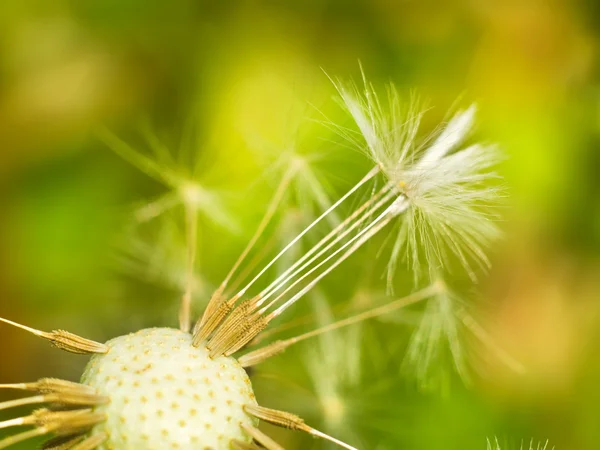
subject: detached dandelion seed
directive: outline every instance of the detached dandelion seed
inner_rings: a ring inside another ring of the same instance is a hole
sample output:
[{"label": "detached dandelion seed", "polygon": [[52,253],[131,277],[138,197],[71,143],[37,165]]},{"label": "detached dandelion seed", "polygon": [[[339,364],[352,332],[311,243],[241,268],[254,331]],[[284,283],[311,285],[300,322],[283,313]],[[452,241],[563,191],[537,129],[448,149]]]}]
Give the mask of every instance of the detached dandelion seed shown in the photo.
[{"label": "detached dandelion seed", "polygon": [[[252,384],[244,368],[257,364],[305,340],[388,313],[435,296],[445,295],[438,282],[413,294],[284,341],[280,341],[246,352],[245,347],[262,333],[268,325],[306,295],[323,279],[378,233],[398,220],[405,220],[392,256],[397,257],[403,245],[415,254],[418,240],[425,244],[427,262],[433,266],[445,258],[442,242],[462,259],[471,256],[484,261],[483,246],[497,231],[479,207],[497,193],[481,184],[489,176],[480,173],[492,164],[486,147],[473,146],[450,154],[463,140],[473,119],[474,107],[456,115],[429,147],[414,146],[421,116],[412,105],[402,113],[399,96],[390,88],[390,111],[385,110],[367,83],[363,99],[340,87],[340,92],[363,134],[376,166],[255,272],[243,267],[261,241],[296,171],[285,175],[253,237],[209,300],[205,310],[192,327],[191,304],[193,298],[198,213],[219,215],[221,210],[213,194],[180,173],[161,164],[170,162],[163,147],[154,142],[157,162],[138,153],[109,133],[103,136],[112,148],[147,174],[166,184],[172,191],[156,209],[182,203],[186,228],[186,282],[179,309],[180,329],[162,328],[145,329],[101,343],[62,331],[44,332],[1,318],[0,322],[25,330],[69,352],[92,356],[79,383],[46,379],[36,382],[0,385],[2,389],[33,391],[32,396],[0,403],[0,410],[25,405],[45,405],[43,409],[0,423],[1,428],[29,426],[34,428],[0,440],[0,449],[39,436],[48,436],[45,449],[107,450],[210,449],[214,450],[263,448],[279,450],[283,447],[257,428],[260,421],[307,434],[349,450],[357,448],[309,425],[298,415],[260,405],[254,395]],[[263,283],[270,270],[312,233],[325,225],[329,231],[269,283]],[[382,175],[386,180],[380,190],[345,215],[342,207],[361,197],[371,182]],[[455,330],[445,323],[430,327],[453,341]],[[175,193],[175,203],[168,198]],[[340,220],[330,221],[335,214]]]},{"label": "detached dandelion seed", "polygon": [[[472,130],[476,111],[475,104],[453,116],[435,137],[424,141],[417,138],[423,111],[413,95],[405,106],[393,84],[387,87],[387,98],[381,100],[373,87],[365,78],[362,90],[353,84],[336,83],[344,105],[356,122],[366,146],[366,153],[380,168],[385,177],[398,193],[403,208],[395,213],[400,217],[397,235],[388,266],[388,285],[390,289],[399,259],[404,255],[418,278],[423,261],[429,269],[429,278],[447,268],[451,253],[456,256],[472,278],[475,278],[475,268],[490,266],[484,250],[499,234],[494,207],[499,198],[499,188],[488,184],[499,177],[492,169],[502,158],[494,146],[474,144],[461,149],[462,144]],[[365,147],[356,137],[350,136],[357,146]]]}]

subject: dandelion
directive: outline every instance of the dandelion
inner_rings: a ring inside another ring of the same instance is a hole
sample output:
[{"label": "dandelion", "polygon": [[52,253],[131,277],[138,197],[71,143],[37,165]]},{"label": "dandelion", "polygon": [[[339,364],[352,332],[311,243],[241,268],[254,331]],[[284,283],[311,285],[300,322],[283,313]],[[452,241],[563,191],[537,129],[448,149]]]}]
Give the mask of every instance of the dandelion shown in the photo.
[{"label": "dandelion", "polygon": [[[17,433],[0,441],[0,450],[36,436],[54,436],[45,444],[44,449],[90,450],[95,449],[243,449],[265,448],[275,450],[283,448],[258,428],[259,421],[322,438],[348,450],[356,448],[311,426],[295,413],[269,408],[258,403],[245,368],[254,366],[298,343],[368,320],[434,297],[446,298],[449,306],[451,298],[440,283],[434,283],[410,295],[364,311],[294,337],[247,350],[274,320],[314,289],[317,284],[377,234],[399,219],[409,224],[398,236],[413,252],[419,239],[428,249],[425,256],[442,258],[441,240],[461,257],[478,256],[493,233],[488,217],[478,211],[479,202],[488,201],[495,192],[480,184],[488,176],[477,174],[492,163],[483,147],[474,146],[448,154],[461,142],[472,119],[473,108],[457,115],[426,149],[413,145],[420,116],[410,109],[402,122],[399,112],[393,109],[386,116],[368,88],[366,103],[352,103],[345,90],[341,92],[364,135],[376,166],[257,270],[262,253],[258,246],[278,209],[296,171],[287,170],[253,236],[209,300],[204,311],[192,327],[191,301],[193,297],[198,213],[212,214],[216,200],[203,187],[139,154],[118,139],[104,135],[110,145],[139,168],[172,188],[177,202],[185,207],[187,245],[185,287],[179,307],[179,329],[161,328],[145,329],[101,343],[63,331],[43,332],[3,318],[0,322],[23,329],[50,342],[65,351],[92,356],[79,383],[48,379],[27,383],[1,385],[5,389],[32,391],[37,395],[0,403],[0,410],[26,405],[46,405],[32,414],[0,423],[0,428],[33,426],[32,430]],[[329,222],[330,231],[267,283],[266,277],[290,252],[331,220],[333,213],[345,218]],[[386,177],[383,187],[344,216],[340,211],[380,176]],[[433,322],[421,334],[436,334],[455,341],[456,325]],[[171,205],[171,193],[152,206],[159,213]],[[156,146],[157,157],[168,160],[161,146]],[[447,189],[454,193],[455,204],[448,198]],[[439,340],[429,340],[427,346],[435,346]],[[322,391],[335,392],[334,384]],[[393,96],[392,107],[400,101]],[[476,223],[485,217],[485,224]]]}]

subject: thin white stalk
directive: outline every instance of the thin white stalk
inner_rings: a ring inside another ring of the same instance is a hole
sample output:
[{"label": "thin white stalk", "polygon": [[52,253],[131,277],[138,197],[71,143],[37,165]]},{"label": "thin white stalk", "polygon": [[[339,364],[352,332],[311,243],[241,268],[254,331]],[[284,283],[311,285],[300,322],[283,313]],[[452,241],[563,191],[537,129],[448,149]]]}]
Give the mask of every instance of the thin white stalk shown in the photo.
[{"label": "thin white stalk", "polygon": [[393,218],[401,213],[408,208],[409,204],[404,197],[400,197],[381,214],[373,223],[380,222],[366,232],[368,233],[362,235],[359,240],[329,267],[300,291],[278,308],[272,314],[274,318],[279,315],[308,292],[323,278],[327,275],[352,254],[373,236],[386,226]]},{"label": "thin white stalk", "polygon": [[185,332],[189,332],[191,321],[190,317],[191,313],[191,306],[194,283],[194,271],[197,248],[198,229],[198,212],[195,206],[186,201],[185,206],[187,243],[188,251],[186,267],[186,285],[184,293],[182,297],[179,314],[179,319],[180,329]]},{"label": "thin white stalk", "polygon": [[339,446],[348,450],[358,450],[357,448],[350,445],[333,437],[328,435],[313,428],[308,433],[312,435],[329,441]]},{"label": "thin white stalk", "polygon": [[37,336],[43,337],[47,337],[48,333],[20,324],[4,318],[0,317],[0,321],[13,326],[29,332]]},{"label": "thin white stalk", "polygon": [[0,403],[0,411],[3,410],[16,407],[28,405],[48,402],[49,399],[47,395],[39,395],[35,396],[8,401]]},{"label": "thin white stalk", "polygon": [[[260,311],[262,314],[279,301],[292,289],[298,284],[330,260],[332,259],[345,249],[360,239],[365,235],[385,217],[389,212],[390,205],[388,208],[356,235],[351,239],[330,255],[289,286],[289,287]],[[334,265],[330,266],[324,273],[323,275],[329,273],[330,269],[336,266],[335,262]],[[323,277],[318,277],[317,280],[319,280]],[[312,287],[312,284],[308,285]]]},{"label": "thin white stalk", "polygon": [[10,436],[0,440],[0,449],[3,449],[13,445],[30,439],[35,437],[44,435],[49,433],[54,430],[50,427],[44,426],[45,427],[36,428],[16,435]]},{"label": "thin white stalk", "polygon": [[0,429],[3,429],[18,426],[28,425],[32,423],[33,423],[32,416],[26,416],[28,417],[24,417],[16,418],[0,422]]},{"label": "thin white stalk", "polygon": [[308,226],[276,255],[242,290],[240,290],[236,297],[242,297],[249,288],[287,251],[324,218],[361,187],[380,172],[380,168],[378,166],[373,168],[370,172],[342,197],[331,206]]},{"label": "thin white stalk", "polygon": [[[390,200],[396,193],[390,192],[385,196],[370,209],[364,213],[362,217],[354,223],[334,240],[321,250],[313,257],[276,286],[270,290],[269,294],[263,298],[256,304],[259,306],[303,271],[310,266],[334,246],[340,242],[350,233],[371,217],[374,212],[378,210]],[[270,305],[276,303],[287,293],[300,282],[324,264],[335,256],[345,248],[358,239],[374,225],[376,221],[373,221],[365,228],[344,245],[315,266],[305,274],[295,281],[278,296]]]},{"label": "thin white stalk", "polygon": [[[297,261],[280,275],[262,291],[258,296],[262,299],[258,303],[259,306],[275,291],[279,289],[293,277],[298,273],[302,271],[307,265],[305,263],[301,269],[295,270],[309,258],[325,244],[330,241],[332,237],[336,237],[334,244],[340,240],[339,232],[369,208],[367,212],[358,220],[362,221],[370,214],[379,208],[371,205],[394,186],[390,182],[347,218],[333,230],[330,232]],[[313,262],[327,250],[321,250],[318,255],[311,258],[308,264]],[[356,223],[348,230],[344,231],[343,236],[347,235],[349,231],[355,227]],[[389,197],[389,192],[385,198]],[[327,248],[331,248],[331,244]]]}]

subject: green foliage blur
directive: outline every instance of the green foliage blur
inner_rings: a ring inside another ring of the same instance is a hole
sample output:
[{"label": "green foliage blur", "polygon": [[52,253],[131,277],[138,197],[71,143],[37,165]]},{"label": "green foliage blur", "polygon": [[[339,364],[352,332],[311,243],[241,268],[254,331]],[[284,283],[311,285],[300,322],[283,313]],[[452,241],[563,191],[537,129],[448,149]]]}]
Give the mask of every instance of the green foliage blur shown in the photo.
[{"label": "green foliage blur", "polygon": [[[110,150],[97,131],[105,129],[146,155],[153,139],[177,153],[183,171],[194,169],[200,184],[215,194],[214,213],[200,217],[195,309],[198,314],[256,228],[282,173],[276,163],[285,152],[317,155],[315,178],[293,188],[277,230],[271,230],[278,248],[367,171],[370,164],[327,124],[331,121],[351,127],[353,122],[335,101],[336,90],[328,77],[360,81],[360,63],[373,84],[395,83],[401,91],[416,90],[429,104],[424,127],[431,132],[451,109],[477,101],[479,108],[477,138],[498,144],[507,157],[500,170],[507,184],[502,241],[492,250],[493,270],[467,292],[489,335],[527,369],[520,375],[495,362],[479,363],[468,386],[453,375],[443,390],[425,390],[404,373],[403,357],[418,308],[299,346],[257,368],[252,378],[261,404],[300,413],[310,423],[363,449],[482,450],[496,436],[517,450],[522,440],[548,441],[558,449],[600,449],[600,154],[600,90],[598,75],[599,8],[597,1],[369,0],[244,1],[152,0],[6,0],[0,7],[0,316],[44,330],[62,328],[99,341],[149,326],[177,326],[177,310],[184,277],[183,212],[176,207],[157,219],[147,207],[168,190]],[[384,258],[366,257],[377,253],[383,239],[350,260],[281,322],[297,320],[301,332],[345,311],[385,302]],[[20,331],[0,324],[0,383],[31,381],[45,376],[78,380],[87,358],[62,353]],[[334,447],[294,433],[266,428],[287,450]],[[396,295],[410,292],[410,275],[400,273]],[[304,197],[322,188],[322,199]],[[0,420],[14,416],[14,411],[2,411]],[[30,441],[14,449],[38,448]]]}]

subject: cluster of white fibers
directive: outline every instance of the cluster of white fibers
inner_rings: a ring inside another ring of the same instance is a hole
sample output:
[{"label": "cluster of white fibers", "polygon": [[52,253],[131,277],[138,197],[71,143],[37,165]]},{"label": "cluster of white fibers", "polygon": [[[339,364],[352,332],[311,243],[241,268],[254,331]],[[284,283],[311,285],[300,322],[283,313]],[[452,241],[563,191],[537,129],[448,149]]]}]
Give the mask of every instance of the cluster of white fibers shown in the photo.
[{"label": "cluster of white fibers", "polygon": [[455,114],[434,138],[419,139],[418,135],[423,111],[413,94],[404,105],[398,91],[392,84],[387,87],[387,99],[382,101],[372,86],[365,81],[362,91],[354,84],[336,84],[345,106],[358,126],[366,144],[366,153],[381,169],[385,176],[408,201],[408,206],[400,216],[397,235],[388,266],[389,287],[399,259],[403,254],[418,278],[422,264],[429,268],[429,277],[448,268],[451,255],[457,257],[470,276],[475,279],[476,267],[489,267],[489,262],[485,252],[489,243],[499,236],[495,208],[500,197],[497,182],[498,176],[492,169],[502,159],[495,146],[476,144],[465,147],[461,146],[472,130],[476,111],[475,105]]}]

